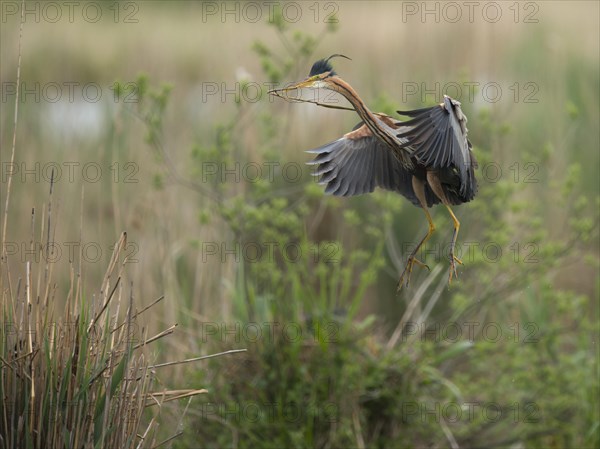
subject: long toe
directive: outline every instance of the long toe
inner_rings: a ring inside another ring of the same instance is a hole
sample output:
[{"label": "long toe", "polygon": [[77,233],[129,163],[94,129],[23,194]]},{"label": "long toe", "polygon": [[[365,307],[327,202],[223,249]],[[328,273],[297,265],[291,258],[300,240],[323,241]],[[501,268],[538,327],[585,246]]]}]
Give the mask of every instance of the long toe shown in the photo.
[{"label": "long toe", "polygon": [[408,287],[410,281],[410,277],[412,272],[412,267],[415,260],[414,257],[410,256],[407,261],[404,269],[401,275],[400,276],[397,287],[397,291],[398,293],[401,289],[403,285],[404,281],[406,281],[406,287]]},{"label": "long toe", "polygon": [[404,282],[405,280],[406,282],[406,287],[408,287],[410,279],[411,271],[412,270],[408,270],[408,265],[404,270],[400,277],[397,286],[397,290],[395,291],[400,292],[401,288],[402,289]]},{"label": "long toe", "polygon": [[414,263],[416,263],[423,268],[428,269],[426,270],[431,271],[430,267],[426,264],[418,259],[415,258],[414,261]]},{"label": "long toe", "polygon": [[454,277],[458,278],[458,276],[456,268],[456,263],[454,262],[458,261],[461,265],[463,263],[455,257],[450,259],[450,263],[449,278],[448,283],[449,287],[451,283],[453,278]]},{"label": "long toe", "polygon": [[413,267],[415,263],[423,268],[425,268],[429,271],[431,271],[428,265],[411,255],[408,259],[405,267],[400,277],[397,287],[397,291],[398,293],[401,289],[406,278],[405,286],[408,287]]}]

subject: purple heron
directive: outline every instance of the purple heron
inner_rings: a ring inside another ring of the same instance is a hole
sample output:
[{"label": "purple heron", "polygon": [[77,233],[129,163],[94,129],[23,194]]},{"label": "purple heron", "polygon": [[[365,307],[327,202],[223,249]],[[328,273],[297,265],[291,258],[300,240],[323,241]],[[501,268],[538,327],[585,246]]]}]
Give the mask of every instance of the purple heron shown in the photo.
[{"label": "purple heron", "polygon": [[[478,188],[474,173],[477,163],[472,152],[472,146],[467,138],[466,117],[457,101],[445,95],[443,102],[432,107],[408,111],[397,111],[400,115],[410,117],[408,121],[401,121],[382,113],[371,112],[352,87],[338,76],[331,66],[330,59],[339,56],[350,59],[342,55],[333,55],[328,58],[315,62],[308,77],[304,80],[284,89],[269,92],[278,96],[283,92],[304,88],[329,89],[345,97],[362,120],[355,128],[338,139],[308,152],[317,155],[309,164],[316,165],[315,175],[320,176],[319,183],[326,185],[325,193],[340,196],[358,195],[371,192],[377,187],[397,192],[424,210],[429,226],[428,232],[409,255],[398,283],[398,291],[405,282],[408,287],[414,263],[429,269],[427,265],[417,258],[417,254],[422,245],[431,237],[435,227],[428,208],[441,202],[447,209],[454,224],[454,231],[449,250],[450,268],[448,283],[457,275],[456,264],[463,264],[455,255],[455,247],[460,225],[450,206],[462,204],[473,199]],[[318,103],[323,106],[334,107]]]}]

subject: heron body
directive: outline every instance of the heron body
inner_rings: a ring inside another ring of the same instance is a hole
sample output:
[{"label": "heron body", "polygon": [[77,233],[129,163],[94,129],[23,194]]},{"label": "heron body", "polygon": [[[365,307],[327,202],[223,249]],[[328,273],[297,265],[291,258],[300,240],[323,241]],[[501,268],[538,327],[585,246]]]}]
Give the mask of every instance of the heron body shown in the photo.
[{"label": "heron body", "polygon": [[428,208],[441,202],[447,208],[454,223],[454,232],[450,247],[450,263],[449,284],[456,273],[456,263],[463,264],[454,254],[460,223],[449,206],[463,204],[473,199],[478,188],[474,172],[477,164],[467,137],[466,118],[461,109],[459,102],[445,95],[443,103],[431,107],[409,111],[397,111],[401,115],[410,117],[409,121],[400,121],[385,114],[371,112],[351,86],[337,75],[328,61],[335,55],[314,64],[307,79],[283,91],[306,87],[330,89],[346,97],[362,120],[354,129],[338,139],[308,152],[317,155],[309,164],[316,166],[315,175],[320,176],[319,182],[325,185],[325,193],[341,196],[352,196],[371,192],[377,187],[400,193],[415,205],[423,209],[429,224],[429,230],[409,256],[404,270],[400,276],[398,290],[404,282],[408,285],[414,263],[429,268],[415,257],[418,251],[436,229]]}]

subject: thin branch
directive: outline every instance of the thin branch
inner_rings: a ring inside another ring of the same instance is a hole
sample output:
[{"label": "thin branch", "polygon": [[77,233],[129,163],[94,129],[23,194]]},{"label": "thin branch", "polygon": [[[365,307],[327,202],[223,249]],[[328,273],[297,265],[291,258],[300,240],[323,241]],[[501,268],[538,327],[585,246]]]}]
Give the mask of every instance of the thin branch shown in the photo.
[{"label": "thin branch", "polygon": [[[174,324],[165,330],[160,332],[160,333],[138,344],[133,347],[133,350],[135,350],[150,343],[166,336],[174,332],[174,330],[177,326],[177,324]],[[150,368],[152,367],[148,367],[146,368]]]},{"label": "thin branch", "polygon": [[18,116],[19,95],[20,89],[21,61],[21,48],[24,19],[25,1],[22,0],[21,11],[21,18],[19,31],[18,52],[17,75],[16,83],[17,87],[15,96],[14,124],[10,166],[11,168],[8,174],[7,189],[3,221],[2,242],[2,259],[6,260],[6,250],[5,246],[8,216],[8,210],[13,174],[13,170],[15,157]]},{"label": "thin branch", "polygon": [[160,364],[154,365],[147,367],[150,369],[174,365],[179,364],[188,363],[201,360],[212,358],[224,355],[243,352],[247,352],[247,349],[234,349],[236,350],[231,350],[219,353],[198,357],[193,358],[180,361],[168,362]]},{"label": "thin branch", "polygon": [[268,93],[283,99],[289,102],[294,103],[311,103],[327,108],[354,111],[354,109],[350,107],[336,106],[326,104],[318,102],[318,101],[299,98],[292,98],[286,95],[281,94],[287,90],[285,89],[276,89],[268,91]]},{"label": "thin branch", "polygon": [[[157,405],[161,405],[167,402],[183,399],[185,398],[208,393],[208,390],[204,389],[197,389],[195,390],[176,390],[168,391],[157,393],[148,393],[146,401],[146,407]],[[157,402],[158,399],[161,399],[161,402]],[[168,395],[168,397],[164,396]]]},{"label": "thin branch", "polygon": [[[145,307],[140,311],[135,313],[131,318],[134,319],[155,305],[159,302],[164,299],[165,295],[161,295],[161,296],[149,305]],[[111,329],[111,333],[113,333],[118,330],[122,327],[127,324],[127,322],[123,322],[112,330]]]}]

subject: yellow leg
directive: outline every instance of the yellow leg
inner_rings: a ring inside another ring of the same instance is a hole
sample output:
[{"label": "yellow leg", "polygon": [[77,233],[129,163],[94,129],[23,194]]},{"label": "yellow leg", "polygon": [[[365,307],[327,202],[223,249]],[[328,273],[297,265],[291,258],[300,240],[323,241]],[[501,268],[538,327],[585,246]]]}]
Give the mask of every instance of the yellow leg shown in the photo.
[{"label": "yellow leg", "polygon": [[397,285],[397,293],[401,290],[405,277],[406,279],[406,286],[408,287],[413,266],[415,263],[429,270],[428,266],[420,260],[416,259],[416,255],[423,244],[426,243],[435,230],[435,226],[427,207],[425,192],[425,183],[415,177],[412,178],[413,189],[422,207],[428,221],[429,226],[427,234],[422,239],[420,242],[408,257],[406,265],[401,275]]},{"label": "yellow leg", "polygon": [[450,267],[449,280],[448,282],[450,286],[453,276],[458,277],[456,270],[456,262],[462,265],[462,261],[455,256],[455,247],[458,234],[460,226],[460,223],[447,203],[445,205],[453,221],[454,225],[454,231],[450,247],[450,255],[449,253],[450,261]]},{"label": "yellow leg", "polygon": [[454,254],[457,237],[460,227],[460,223],[449,206],[449,202],[443,188],[437,172],[438,171],[433,170],[428,171],[426,176],[428,184],[431,188],[436,196],[440,199],[447,209],[454,223],[454,232],[450,247],[450,270],[448,282],[450,286],[453,276],[458,277],[456,269],[456,263],[463,264]]}]

